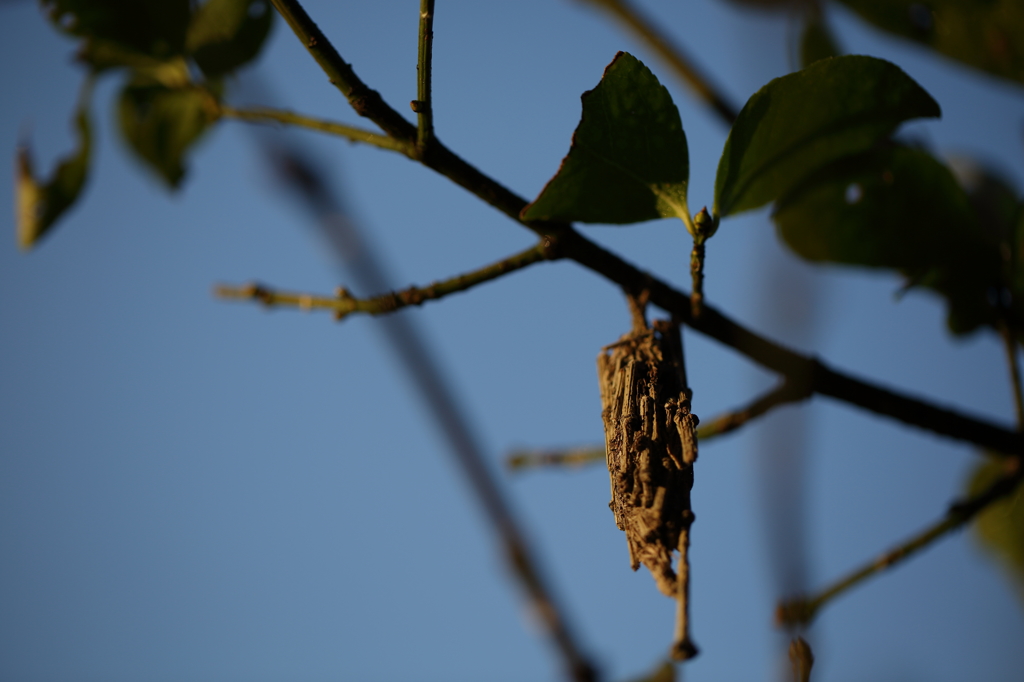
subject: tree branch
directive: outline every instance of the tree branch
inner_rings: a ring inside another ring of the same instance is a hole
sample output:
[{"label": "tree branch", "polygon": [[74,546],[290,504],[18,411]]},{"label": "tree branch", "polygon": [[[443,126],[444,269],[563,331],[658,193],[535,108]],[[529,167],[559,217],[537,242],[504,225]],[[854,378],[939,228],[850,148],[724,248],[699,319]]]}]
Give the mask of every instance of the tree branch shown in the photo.
[{"label": "tree branch", "polygon": [[[651,302],[694,329],[734,349],[755,362],[788,378],[809,376],[813,391],[942,435],[969,442],[999,453],[1024,454],[1024,435],[870,384],[834,370],[817,360],[797,353],[752,332],[705,303],[699,320],[692,317],[689,296],[634,266],[581,235],[566,223],[520,220],[519,215],[526,201],[464,161],[438,141],[427,149],[420,160],[423,164],[447,177],[518,222],[541,235],[557,237],[560,254],[601,275],[630,292],[649,290]],[[367,88],[333,49],[295,0],[272,0],[292,28],[343,93],[363,92],[359,97],[346,95],[358,112],[374,121],[391,135],[407,141],[415,140],[415,128],[399,116],[374,92]]]},{"label": "tree branch", "polygon": [[414,146],[410,143],[367,130],[335,122],[318,119],[288,111],[262,107],[239,109],[224,105],[219,105],[219,114],[224,117],[249,122],[270,124],[275,123],[292,125],[322,132],[346,138],[351,141],[369,144],[381,148],[398,152],[413,158],[415,154]]},{"label": "tree branch", "polygon": [[991,504],[1014,492],[1024,476],[1020,456],[1005,461],[1006,466],[1005,473],[979,494],[953,504],[944,518],[904,543],[836,582],[813,597],[799,597],[779,604],[776,611],[776,618],[779,623],[787,626],[808,624],[822,607],[835,598],[866,579],[891,567],[923,549],[951,531],[962,526]]},{"label": "tree branch", "polygon": [[339,288],[335,297],[275,291],[258,284],[251,284],[240,287],[220,285],[214,290],[217,296],[230,299],[255,300],[269,307],[280,306],[291,306],[306,310],[320,309],[333,311],[336,320],[340,320],[353,313],[363,313],[371,315],[382,315],[410,306],[419,306],[425,301],[439,299],[451,294],[467,290],[475,286],[524,268],[534,263],[553,258],[553,240],[548,238],[531,248],[475,271],[437,282],[423,288],[413,287],[364,299],[355,298],[344,288]]},{"label": "tree branch", "polygon": [[727,126],[731,127],[737,116],[737,110],[729,103],[727,99],[695,65],[692,60],[679,45],[674,42],[658,29],[657,24],[646,17],[640,10],[627,0],[583,0],[608,11],[629,28],[675,70],[678,76],[708,105],[715,111]]},{"label": "tree branch", "polygon": [[369,118],[391,137],[409,142],[416,141],[416,128],[397,112],[385,103],[378,92],[367,87],[338,53],[297,0],[271,0],[275,8],[288,24],[328,77],[330,82],[346,97],[353,108],[359,115]]}]

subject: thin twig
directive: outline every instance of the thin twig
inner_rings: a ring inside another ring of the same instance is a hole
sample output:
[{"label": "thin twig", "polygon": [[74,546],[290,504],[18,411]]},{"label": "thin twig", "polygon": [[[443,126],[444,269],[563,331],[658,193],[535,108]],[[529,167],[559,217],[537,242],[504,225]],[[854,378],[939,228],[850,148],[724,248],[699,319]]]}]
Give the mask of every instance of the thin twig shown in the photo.
[{"label": "thin twig", "polygon": [[531,248],[480,269],[423,287],[412,287],[399,291],[362,299],[354,297],[344,288],[339,288],[335,296],[321,296],[309,294],[275,291],[258,284],[251,284],[239,287],[222,285],[214,289],[217,296],[230,299],[255,300],[269,307],[280,306],[296,307],[305,310],[329,310],[334,312],[335,319],[340,320],[353,313],[363,313],[371,315],[387,314],[409,306],[419,306],[425,301],[439,299],[451,294],[463,291],[521,269],[539,261],[552,258],[552,242],[549,238]]},{"label": "thin twig", "polygon": [[698,438],[703,442],[738,429],[750,421],[765,414],[773,408],[792,402],[798,402],[808,398],[813,394],[806,382],[802,385],[785,379],[782,384],[762,395],[741,409],[726,413],[700,425],[697,432]]},{"label": "thin twig", "polygon": [[925,548],[949,532],[962,526],[991,504],[1014,492],[1021,481],[1024,472],[1019,456],[1005,460],[1006,468],[1004,474],[981,493],[951,505],[945,517],[914,537],[836,582],[813,597],[800,597],[781,603],[776,610],[776,618],[782,624],[790,626],[799,624],[805,625],[811,622],[821,608],[836,597],[870,577],[889,568]]},{"label": "thin twig", "polygon": [[699,319],[703,306],[703,291],[705,251],[705,239],[702,237],[694,237],[690,258],[690,267],[692,284],[691,301],[691,316],[695,319]]},{"label": "thin twig", "polygon": [[690,86],[701,99],[712,108],[730,128],[738,115],[736,110],[718,88],[713,85],[681,47],[658,29],[657,24],[649,19],[635,6],[627,0],[583,0],[607,10],[634,32],[652,49],[671,66],[686,84]]},{"label": "thin twig", "polygon": [[[812,394],[805,382],[802,386],[785,380],[782,384],[762,395],[741,409],[725,413],[700,424],[697,429],[698,442],[704,442],[731,432],[740,428],[750,421],[765,414],[775,407],[809,398]],[[600,446],[593,446],[563,450],[527,450],[510,452],[506,459],[506,466],[513,471],[520,471],[535,468],[555,467],[578,468],[605,461],[605,448]]]},{"label": "thin twig", "polygon": [[605,449],[602,445],[593,447],[579,448],[567,450],[537,450],[515,451],[507,455],[506,466],[512,471],[521,471],[532,468],[551,467],[581,467],[596,463],[605,461]]},{"label": "thin twig", "polygon": [[[566,257],[599,274],[628,291],[649,290],[651,302],[696,330],[734,349],[755,362],[787,377],[811,376],[813,391],[945,436],[969,442],[997,453],[1024,454],[1024,436],[996,425],[870,384],[829,368],[820,361],[797,353],[752,332],[705,303],[700,319],[693,319],[690,309],[690,297],[606,250],[577,232],[569,224],[543,221],[521,221],[518,216],[526,201],[457,156],[438,141],[424,155],[420,162],[455,182],[505,214],[541,235],[558,235],[560,252]],[[415,140],[416,128],[390,108],[377,93],[366,87],[334,50],[295,0],[273,0],[274,4],[323,68],[360,114],[369,118],[394,137],[411,142]]]},{"label": "thin twig", "polygon": [[374,132],[340,123],[319,119],[288,111],[261,107],[239,109],[224,105],[219,105],[219,112],[223,117],[255,123],[277,123],[301,127],[343,137],[354,142],[364,143],[413,157],[412,144]]},{"label": "thin twig", "polygon": [[431,75],[433,31],[434,0],[421,0],[418,47],[417,82],[417,99],[413,104],[413,109],[417,114],[418,121],[417,136],[417,147],[423,151],[433,138],[433,113],[431,89]]}]

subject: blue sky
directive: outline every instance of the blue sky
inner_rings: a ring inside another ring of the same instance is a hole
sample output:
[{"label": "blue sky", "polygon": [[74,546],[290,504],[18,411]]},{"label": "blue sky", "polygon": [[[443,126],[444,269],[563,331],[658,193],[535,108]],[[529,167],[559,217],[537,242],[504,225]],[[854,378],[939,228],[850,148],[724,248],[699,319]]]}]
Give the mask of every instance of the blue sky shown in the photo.
[{"label": "blue sky", "polygon": [[[558,680],[559,664],[532,624],[443,442],[376,334],[375,320],[263,310],[213,299],[214,283],[258,280],[288,289],[329,292],[344,281],[316,232],[266,175],[245,124],[225,122],[200,144],[181,192],[170,194],[128,155],[113,123],[114,79],[97,89],[93,110],[100,140],[87,193],[37,251],[22,254],[12,234],[0,243],[0,678],[14,680],[494,680]],[[690,206],[710,205],[714,171],[727,131],[641,46],[580,3],[553,0],[512,3],[439,2],[435,27],[434,96],[438,136],[452,149],[523,196],[534,196],[559,165],[579,116],[579,100],[619,49],[636,53],[668,85],[681,113],[691,152]],[[855,374],[1009,425],[1013,411],[1001,348],[992,334],[950,339],[940,303],[924,293],[893,299],[900,282],[888,275],[800,265],[777,244],[765,211],[726,221],[708,247],[707,300],[732,316]],[[628,328],[628,314],[615,287],[571,263],[553,262],[410,312],[443,362],[497,470],[510,448],[596,444],[602,435],[594,358]],[[1024,665],[1024,611],[1008,582],[963,532],[835,602],[815,625],[816,680],[1014,680]],[[818,397],[800,408],[808,425],[810,584],[823,584],[931,522],[958,492],[977,456],[968,448]],[[607,473],[598,468],[502,477],[588,650],[613,680],[639,675],[664,654],[674,610],[645,573],[630,572],[624,539],[607,508]],[[693,620],[702,656],[685,668],[687,680],[770,680],[778,650],[758,491],[757,442],[770,420],[702,448],[694,486]],[[297,132],[327,165],[399,284],[424,283],[477,267],[531,245],[532,235],[449,182],[397,155]],[[943,107],[943,120],[908,126],[941,154],[968,153],[992,161],[1024,188],[1024,91],[889,40],[837,9],[832,15],[847,50],[892,59],[923,85]],[[12,160],[17,141],[28,134],[42,169],[71,148],[70,118],[81,74],[71,62],[72,44],[49,29],[33,2],[0,4],[0,136]],[[793,26],[784,16],[744,13],[731,4],[704,1],[645,4],[702,62],[737,104],[790,66],[786,43]],[[415,96],[417,1],[308,3],[308,10],[363,79],[401,110]],[[281,22],[255,69],[291,109],[357,124],[358,119]],[[696,413],[707,417],[744,402],[771,377],[735,354],[687,331],[686,342]],[[676,220],[623,228],[584,227],[586,234],[670,281],[687,286],[688,236]],[[801,336],[764,315],[769,271],[792,267],[816,293],[814,330]],[[13,215],[11,164],[0,164],[0,203]]]}]

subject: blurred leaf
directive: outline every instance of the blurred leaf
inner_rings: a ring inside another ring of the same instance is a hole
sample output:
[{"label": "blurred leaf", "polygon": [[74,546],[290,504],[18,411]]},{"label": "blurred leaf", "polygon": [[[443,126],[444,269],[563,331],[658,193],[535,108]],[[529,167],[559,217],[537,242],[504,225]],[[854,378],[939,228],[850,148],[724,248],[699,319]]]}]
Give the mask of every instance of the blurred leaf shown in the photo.
[{"label": "blurred leaf", "polygon": [[199,91],[188,89],[176,90],[157,85],[134,83],[125,87],[120,96],[119,109],[121,130],[135,152],[157,172],[172,187],[177,187],[185,173],[184,158],[189,149],[205,131],[215,118],[208,108],[207,96]]},{"label": "blurred leaf", "polygon": [[[56,27],[64,32],[87,39],[82,53],[85,60],[99,51],[107,55],[117,52],[123,54],[131,52],[163,59],[184,53],[185,37],[191,12],[189,0],[42,0],[41,4]],[[100,49],[94,43],[108,43]]]},{"label": "blurred leaf", "polygon": [[802,257],[812,260],[894,269],[907,277],[910,285],[929,287],[947,298],[949,327],[956,333],[967,333],[982,324],[996,324],[997,312],[989,295],[993,287],[999,286],[1000,270],[1000,246],[980,224],[967,196],[948,168],[926,152],[889,143],[869,153],[840,161],[820,171],[815,179],[780,200],[773,216],[782,239]]},{"label": "blurred leaf", "polygon": [[[1024,486],[1018,485],[1016,491],[1011,495],[992,504],[978,515],[973,526],[976,537],[984,548],[996,558],[1008,571],[1021,597],[1024,598]],[[975,468],[970,477],[968,486],[969,494],[975,495],[981,492],[1006,473],[1007,459],[993,457],[987,459]]]},{"label": "blurred leaf", "polygon": [[816,62],[803,70],[771,81],[748,100],[731,131],[718,167],[715,188],[716,214],[724,216],[760,207],[793,190],[799,183],[824,166],[841,158],[864,152],[892,133],[900,123],[912,118],[940,116],[939,104],[897,66],[883,60],[861,56],[843,56]]},{"label": "blurred leaf", "polygon": [[670,661],[664,661],[650,673],[638,678],[634,678],[629,682],[675,682],[676,678],[676,672],[675,667]]},{"label": "blurred leaf", "polygon": [[49,180],[43,183],[34,176],[32,165],[31,152],[27,145],[19,149],[17,161],[16,199],[17,235],[19,246],[26,250],[32,247],[48,232],[55,222],[77,199],[85,183],[89,168],[92,142],[91,129],[87,106],[83,105],[79,109],[75,118],[75,123],[78,135],[78,149],[60,162]]},{"label": "blurred leaf", "polygon": [[235,70],[255,57],[258,53],[270,31],[274,14],[266,0],[209,0],[198,9],[188,28],[186,48],[206,75],[210,77],[217,77]]},{"label": "blurred leaf", "polygon": [[884,30],[926,45],[942,54],[993,74],[1024,83],[1024,3],[1019,0],[852,0],[839,0],[867,20]]},{"label": "blurred leaf", "polygon": [[806,67],[815,62],[826,58],[839,56],[843,53],[838,46],[830,28],[820,12],[815,11],[808,14],[801,37],[800,50],[800,60],[802,67]]},{"label": "blurred leaf", "polygon": [[689,220],[686,198],[689,169],[687,143],[678,112],[667,90],[644,64],[628,53],[620,52],[606,69],[600,83],[582,96],[583,111],[580,123],[573,135],[571,147],[557,172],[534,201],[523,209],[521,216],[527,220],[557,220],[615,224],[623,224],[674,216]]}]

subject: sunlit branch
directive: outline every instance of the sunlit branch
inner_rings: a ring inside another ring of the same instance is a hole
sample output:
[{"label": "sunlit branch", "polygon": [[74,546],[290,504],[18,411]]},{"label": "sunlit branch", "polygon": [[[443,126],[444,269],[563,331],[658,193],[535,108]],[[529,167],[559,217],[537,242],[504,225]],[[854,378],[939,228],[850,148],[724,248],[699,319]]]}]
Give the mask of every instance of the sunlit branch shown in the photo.
[{"label": "sunlit branch", "polygon": [[269,108],[235,108],[220,104],[219,112],[223,117],[257,123],[292,125],[346,138],[351,141],[368,144],[381,148],[398,152],[410,157],[414,155],[413,147],[410,143],[356,127],[303,115],[288,111]]},{"label": "sunlit branch", "polygon": [[813,393],[807,384],[802,385],[787,380],[777,387],[766,393],[739,410],[722,414],[700,425],[697,432],[699,438],[702,442],[725,434],[740,428],[750,421],[765,414],[773,408],[792,402],[796,402],[809,398]]},{"label": "sunlit branch", "polygon": [[[775,407],[809,398],[812,394],[806,383],[802,385],[787,381],[756,399],[746,406],[738,410],[725,413],[700,424],[697,430],[697,438],[701,443],[738,429],[750,421],[765,414]],[[602,445],[564,450],[529,450],[515,451],[509,454],[506,460],[506,466],[513,471],[524,471],[528,469],[554,467],[579,468],[605,461],[605,450]]]},{"label": "sunlit branch", "polygon": [[417,114],[418,121],[417,136],[417,145],[422,151],[433,137],[433,110],[431,90],[431,81],[434,4],[434,0],[421,0],[419,30],[417,76],[417,99],[413,104],[413,109]]},{"label": "sunlit branch", "polygon": [[417,306],[426,301],[439,299],[451,294],[467,290],[478,285],[524,268],[536,262],[554,257],[552,240],[544,240],[533,247],[495,263],[469,273],[434,283],[426,287],[412,287],[399,291],[362,299],[354,297],[344,288],[339,288],[335,296],[320,296],[311,294],[276,291],[258,284],[251,284],[239,287],[223,286],[216,287],[216,294],[223,298],[257,301],[269,307],[281,306],[294,307],[305,310],[328,310],[333,312],[336,319],[340,320],[353,313],[376,315],[386,314],[410,306]]},{"label": "sunlit branch", "polygon": [[388,135],[397,139],[412,142],[416,140],[416,128],[384,102],[379,93],[367,87],[338,53],[297,0],[271,0],[274,6],[328,77],[329,81],[346,97],[356,113],[373,121]]},{"label": "sunlit branch", "polygon": [[779,623],[786,625],[809,624],[814,618],[820,609],[833,599],[872,576],[899,563],[928,546],[951,531],[962,526],[991,504],[1013,493],[1021,481],[1024,471],[1019,457],[1005,460],[1005,473],[982,492],[952,505],[944,518],[902,544],[836,582],[816,595],[796,598],[782,603],[777,607],[776,616]]},{"label": "sunlit branch", "polygon": [[695,65],[691,57],[677,44],[660,31],[655,23],[648,18],[635,6],[627,0],[583,0],[606,10],[635,33],[652,49],[673,68],[679,77],[707,104],[714,110],[727,125],[731,127],[737,116],[736,110],[727,99]]},{"label": "sunlit branch", "polygon": [[[629,263],[583,236],[566,223],[520,220],[519,215],[526,201],[464,161],[438,141],[420,159],[423,164],[445,176],[538,234],[558,236],[560,253],[629,291],[649,290],[651,302],[690,326],[762,365],[787,377],[809,377],[813,391],[942,435],[972,443],[997,453],[1024,454],[1024,438],[1021,434],[981,420],[867,383],[832,369],[816,359],[802,355],[758,335],[705,304],[698,320],[692,317],[690,297]],[[416,137],[416,128],[390,108],[378,95],[359,80],[301,8],[295,0],[272,0],[331,79],[350,100],[358,113],[371,119],[396,138],[412,142]]]}]

